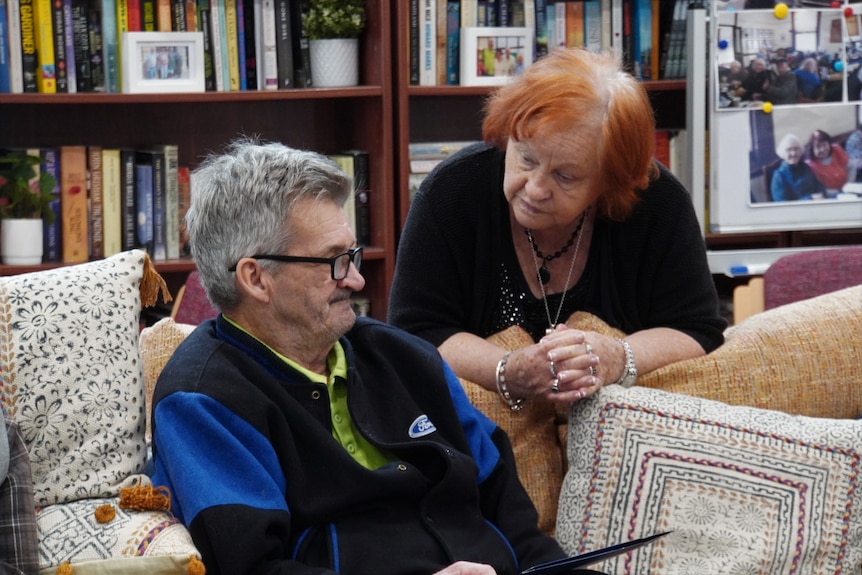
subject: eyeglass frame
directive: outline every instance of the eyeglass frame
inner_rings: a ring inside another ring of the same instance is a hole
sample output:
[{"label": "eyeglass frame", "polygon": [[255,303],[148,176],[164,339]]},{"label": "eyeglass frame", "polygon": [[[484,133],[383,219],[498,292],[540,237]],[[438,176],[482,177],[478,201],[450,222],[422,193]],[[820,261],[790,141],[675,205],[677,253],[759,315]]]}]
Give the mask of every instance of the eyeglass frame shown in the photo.
[{"label": "eyeglass frame", "polygon": [[[277,261],[283,263],[314,263],[323,264],[325,263],[330,265],[331,277],[334,281],[340,281],[346,278],[349,272],[351,262],[359,272],[360,266],[361,268],[363,247],[361,246],[350,248],[345,252],[336,255],[330,258],[302,256],[295,256],[275,254],[262,254],[247,256],[252,259]],[[346,270],[343,276],[339,278],[335,277],[336,261],[344,256],[348,256],[349,260]],[[228,268],[228,272],[235,272],[239,262]],[[356,257],[360,258],[357,263]]]}]

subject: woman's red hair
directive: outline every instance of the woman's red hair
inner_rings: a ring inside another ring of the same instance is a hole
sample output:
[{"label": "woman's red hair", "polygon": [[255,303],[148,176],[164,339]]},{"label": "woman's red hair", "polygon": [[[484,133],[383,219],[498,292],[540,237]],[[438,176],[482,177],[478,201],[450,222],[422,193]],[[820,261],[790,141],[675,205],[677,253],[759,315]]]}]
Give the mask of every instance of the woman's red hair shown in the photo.
[{"label": "woman's red hair", "polygon": [[629,74],[620,69],[611,53],[596,53],[581,49],[555,49],[529,67],[508,84],[499,88],[486,102],[483,135],[484,140],[504,150],[510,137],[518,141],[531,138],[543,127],[560,130],[585,129],[598,124],[602,127],[595,135],[598,163],[597,167],[599,191],[598,210],[611,220],[624,220],[637,200],[636,191],[647,187],[650,180],[659,174],[655,160],[655,125],[652,107],[644,87]]}]

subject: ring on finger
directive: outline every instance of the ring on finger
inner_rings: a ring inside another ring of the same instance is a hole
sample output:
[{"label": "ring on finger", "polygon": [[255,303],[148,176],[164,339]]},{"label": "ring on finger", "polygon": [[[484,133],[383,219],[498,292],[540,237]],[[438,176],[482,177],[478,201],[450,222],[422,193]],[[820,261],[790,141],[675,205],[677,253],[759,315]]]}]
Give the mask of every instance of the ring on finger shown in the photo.
[{"label": "ring on finger", "polygon": [[557,393],[560,391],[559,386],[560,381],[558,377],[555,377],[552,384],[551,389],[552,393]]},{"label": "ring on finger", "polygon": [[555,365],[554,361],[550,360],[549,361],[549,369],[550,373],[553,378],[558,378],[558,375],[555,369]]}]

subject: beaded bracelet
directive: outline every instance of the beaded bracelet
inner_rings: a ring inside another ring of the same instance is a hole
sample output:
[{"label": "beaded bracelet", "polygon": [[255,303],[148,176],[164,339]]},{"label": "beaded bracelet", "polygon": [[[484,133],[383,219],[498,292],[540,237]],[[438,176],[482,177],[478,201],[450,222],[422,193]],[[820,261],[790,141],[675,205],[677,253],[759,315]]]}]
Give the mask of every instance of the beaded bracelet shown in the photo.
[{"label": "beaded bracelet", "polygon": [[495,377],[496,385],[499,394],[502,398],[509,406],[512,411],[520,411],[524,406],[524,399],[520,398],[516,399],[512,397],[512,395],[508,389],[506,382],[506,376],[505,374],[507,362],[512,352],[508,351],[497,364]]}]

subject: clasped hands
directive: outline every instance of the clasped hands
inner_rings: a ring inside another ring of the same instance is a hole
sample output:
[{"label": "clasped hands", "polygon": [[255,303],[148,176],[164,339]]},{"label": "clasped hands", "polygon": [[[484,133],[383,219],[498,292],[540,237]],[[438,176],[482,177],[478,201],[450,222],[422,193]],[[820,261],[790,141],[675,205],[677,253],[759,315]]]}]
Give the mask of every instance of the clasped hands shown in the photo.
[{"label": "clasped hands", "polygon": [[585,332],[559,323],[555,329],[536,343],[513,352],[507,363],[508,388],[515,398],[542,398],[557,403],[565,404],[580,400],[596,392],[603,384],[617,379],[625,362],[624,351],[615,339],[591,331]]}]

